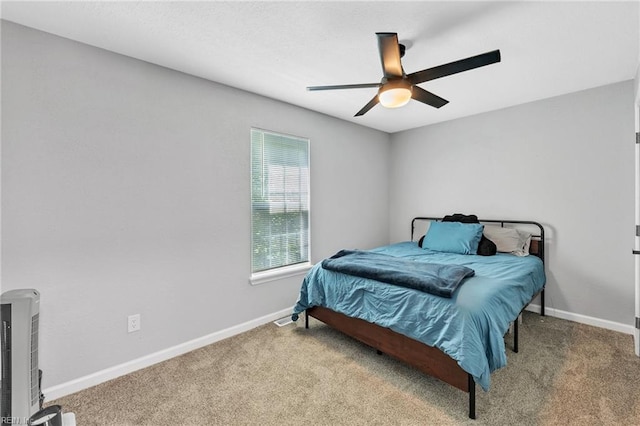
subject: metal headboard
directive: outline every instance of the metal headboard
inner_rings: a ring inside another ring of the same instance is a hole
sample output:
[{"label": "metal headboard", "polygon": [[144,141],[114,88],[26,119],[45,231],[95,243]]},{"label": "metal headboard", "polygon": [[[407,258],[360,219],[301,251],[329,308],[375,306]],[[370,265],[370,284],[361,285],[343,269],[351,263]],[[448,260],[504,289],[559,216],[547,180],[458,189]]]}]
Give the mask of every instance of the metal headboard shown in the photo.
[{"label": "metal headboard", "polygon": [[[533,221],[507,220],[502,219],[498,220],[494,219],[479,219],[479,223],[489,223],[500,224],[501,227],[505,227],[505,225],[529,225],[537,228],[538,232],[532,234],[532,245],[537,242],[535,250],[530,253],[541,259],[544,264],[545,260],[544,252],[545,248],[545,233],[544,228],[540,223]],[[411,222],[411,239],[413,242],[416,221],[441,221],[443,218],[429,217],[414,217]]]}]

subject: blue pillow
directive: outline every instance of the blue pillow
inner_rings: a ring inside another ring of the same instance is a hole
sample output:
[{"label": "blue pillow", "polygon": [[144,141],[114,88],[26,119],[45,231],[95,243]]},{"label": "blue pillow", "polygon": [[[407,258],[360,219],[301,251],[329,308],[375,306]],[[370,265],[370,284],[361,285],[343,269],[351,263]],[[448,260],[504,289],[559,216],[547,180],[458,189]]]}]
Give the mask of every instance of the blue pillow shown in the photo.
[{"label": "blue pillow", "polygon": [[483,234],[484,225],[480,224],[472,224],[456,222],[434,222],[431,223],[423,241],[423,248],[436,251],[463,254],[477,254],[478,245]]}]

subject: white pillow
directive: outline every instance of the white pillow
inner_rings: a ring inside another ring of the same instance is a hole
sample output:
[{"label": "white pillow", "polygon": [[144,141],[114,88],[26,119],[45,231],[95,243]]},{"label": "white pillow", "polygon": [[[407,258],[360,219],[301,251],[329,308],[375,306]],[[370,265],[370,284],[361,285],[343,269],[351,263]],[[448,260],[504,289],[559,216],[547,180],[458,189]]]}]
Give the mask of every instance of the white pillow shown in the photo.
[{"label": "white pillow", "polygon": [[532,234],[521,230],[517,230],[521,237],[524,242],[523,250],[523,254],[518,254],[516,255],[522,256],[526,256],[530,254],[530,246],[532,235]]},{"label": "white pillow", "polygon": [[531,234],[520,230],[491,225],[486,225],[483,232],[484,236],[496,244],[496,247],[498,252],[510,253],[519,256],[525,256],[529,255],[529,250],[531,238]]}]

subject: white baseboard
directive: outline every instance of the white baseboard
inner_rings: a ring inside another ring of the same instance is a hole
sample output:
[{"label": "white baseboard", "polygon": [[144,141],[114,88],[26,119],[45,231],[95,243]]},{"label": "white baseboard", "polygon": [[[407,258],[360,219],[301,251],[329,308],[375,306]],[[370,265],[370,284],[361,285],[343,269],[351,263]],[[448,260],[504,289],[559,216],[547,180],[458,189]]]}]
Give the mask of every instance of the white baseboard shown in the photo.
[{"label": "white baseboard", "polygon": [[47,401],[54,400],[99,384],[107,381],[172,358],[219,341],[247,331],[291,314],[293,307],[282,310],[244,323],[186,342],[110,368],[58,385],[47,388],[42,391]]},{"label": "white baseboard", "polygon": [[[601,319],[580,314],[573,313],[545,306],[545,315],[551,316],[571,321],[615,331],[633,335],[634,333],[634,326]],[[540,313],[541,309],[539,305],[530,304],[525,310]]]},{"label": "white baseboard", "polygon": [[[147,367],[244,332],[289,315],[292,311],[292,307],[207,335],[157,352],[71,381],[44,389],[43,393],[48,401],[54,400]],[[635,330],[633,326],[568,312],[553,308],[545,307],[545,314],[550,316],[633,335]],[[540,306],[531,304],[525,310],[540,313]]]}]

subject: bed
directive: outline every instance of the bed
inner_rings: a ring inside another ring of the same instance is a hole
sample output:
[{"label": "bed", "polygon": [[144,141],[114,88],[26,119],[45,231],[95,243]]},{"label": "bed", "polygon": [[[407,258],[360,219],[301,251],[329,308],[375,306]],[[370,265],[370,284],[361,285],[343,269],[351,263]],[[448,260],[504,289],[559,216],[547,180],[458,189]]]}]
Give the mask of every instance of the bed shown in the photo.
[{"label": "bed", "polygon": [[[544,227],[535,221],[480,220],[474,231],[496,240],[499,252],[488,257],[475,254],[479,248],[458,247],[458,228],[468,232],[468,226],[446,224],[436,217],[416,217],[411,222],[411,240],[367,250],[342,251],[314,266],[305,277],[292,317],[295,321],[304,311],[305,327],[309,328],[310,316],[388,355],[398,359],[469,394],[469,418],[476,419],[476,384],[486,391],[490,388],[490,373],[506,365],[505,334],[513,326],[513,351],[518,352],[518,317],[530,302],[540,295],[540,314],[544,315],[545,268],[544,263]],[[455,285],[435,291],[412,285],[383,283],[371,275],[356,276],[353,272],[333,268],[335,263],[354,255],[372,258],[374,265],[397,261],[398,268],[386,274],[384,280],[400,271],[416,269],[420,275],[423,269],[445,264],[454,271],[457,279],[461,272],[467,273]],[[513,248],[507,235],[513,238],[519,251],[503,252]]]}]

